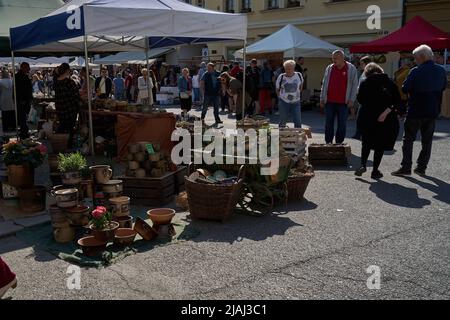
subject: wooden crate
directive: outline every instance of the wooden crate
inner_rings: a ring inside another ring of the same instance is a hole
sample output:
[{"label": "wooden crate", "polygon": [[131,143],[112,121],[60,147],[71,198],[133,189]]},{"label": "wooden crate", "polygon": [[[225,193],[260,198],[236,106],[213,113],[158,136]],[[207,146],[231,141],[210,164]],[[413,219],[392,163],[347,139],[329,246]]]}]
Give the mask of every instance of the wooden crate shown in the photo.
[{"label": "wooden crate", "polygon": [[350,163],[351,155],[351,147],[347,144],[332,145],[318,144],[311,144],[308,148],[308,155],[310,163],[314,166],[345,166]]},{"label": "wooden crate", "polygon": [[302,156],[306,155],[306,145],[308,134],[304,129],[280,129],[280,145],[288,155],[295,156]]},{"label": "wooden crate", "polygon": [[168,204],[173,201],[176,193],[176,172],[170,172],[159,178],[141,178],[127,177],[123,176],[117,178],[123,181],[123,194],[130,197],[132,204],[150,206],[160,206]]}]

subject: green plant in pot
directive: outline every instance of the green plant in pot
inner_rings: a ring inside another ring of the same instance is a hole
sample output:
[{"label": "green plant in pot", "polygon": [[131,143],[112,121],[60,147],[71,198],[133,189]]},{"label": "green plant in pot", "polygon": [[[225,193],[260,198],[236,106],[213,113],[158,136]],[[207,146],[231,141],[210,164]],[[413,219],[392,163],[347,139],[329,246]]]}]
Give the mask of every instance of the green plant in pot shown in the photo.
[{"label": "green plant in pot", "polygon": [[87,162],[84,156],[77,152],[78,153],[64,154],[59,153],[58,158],[58,168],[61,173],[63,185],[75,185],[80,183],[82,179],[82,172],[87,166]]},{"label": "green plant in pot", "polygon": [[114,240],[115,231],[119,228],[119,223],[112,220],[112,213],[102,206],[97,206],[95,210],[92,211],[91,215],[90,228],[94,237],[99,241],[104,243],[109,242]]}]

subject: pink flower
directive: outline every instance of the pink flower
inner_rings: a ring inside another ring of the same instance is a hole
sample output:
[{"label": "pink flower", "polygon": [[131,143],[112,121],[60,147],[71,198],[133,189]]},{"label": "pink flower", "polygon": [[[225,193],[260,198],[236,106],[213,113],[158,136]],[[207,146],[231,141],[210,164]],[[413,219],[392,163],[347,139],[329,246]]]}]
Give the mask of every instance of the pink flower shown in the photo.
[{"label": "pink flower", "polygon": [[105,213],[106,212],[101,211],[97,209],[92,211],[92,215],[94,219],[98,219],[102,218]]},{"label": "pink flower", "polygon": [[41,144],[37,146],[37,148],[42,155],[45,155],[47,153],[47,149],[45,145]]},{"label": "pink flower", "polygon": [[101,213],[106,213],[107,211],[106,207],[102,206],[98,206],[97,205],[96,210],[103,212]]}]

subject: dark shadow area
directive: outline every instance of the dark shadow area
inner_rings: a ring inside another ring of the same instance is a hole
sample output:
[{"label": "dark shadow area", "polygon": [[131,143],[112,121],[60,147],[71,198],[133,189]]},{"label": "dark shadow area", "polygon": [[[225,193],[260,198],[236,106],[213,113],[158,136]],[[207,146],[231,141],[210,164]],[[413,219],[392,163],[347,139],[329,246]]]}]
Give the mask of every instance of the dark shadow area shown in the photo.
[{"label": "dark shadow area", "polygon": [[369,190],[375,194],[378,198],[392,205],[400,207],[416,209],[420,209],[431,204],[429,200],[420,198],[418,194],[417,189],[404,187],[398,184],[392,184],[381,180],[379,181],[370,182],[364,179],[358,178],[356,180],[366,184],[370,185]]},{"label": "dark shadow area", "polygon": [[427,177],[429,176],[423,178],[428,180],[433,183],[428,183],[417,179],[413,177],[404,177],[409,181],[416,184],[421,187],[435,193],[434,199],[438,200],[447,204],[450,204],[450,184],[439,179],[434,177]]},{"label": "dark shadow area", "polygon": [[225,223],[217,223],[199,220],[195,220],[190,223],[201,231],[200,235],[190,240],[196,242],[220,242],[229,243],[240,242],[244,239],[259,241],[265,240],[274,236],[284,236],[288,230],[294,227],[298,227],[303,226],[288,218],[277,215],[268,215],[260,217],[253,217],[241,215],[235,215],[231,220]]}]

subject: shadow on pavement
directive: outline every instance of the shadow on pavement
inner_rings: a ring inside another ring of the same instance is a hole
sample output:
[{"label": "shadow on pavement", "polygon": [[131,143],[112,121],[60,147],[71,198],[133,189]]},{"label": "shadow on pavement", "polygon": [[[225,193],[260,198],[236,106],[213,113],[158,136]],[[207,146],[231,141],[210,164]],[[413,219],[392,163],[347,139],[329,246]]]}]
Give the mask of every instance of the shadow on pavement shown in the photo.
[{"label": "shadow on pavement", "polygon": [[432,204],[430,200],[420,198],[418,194],[417,189],[405,187],[395,183],[388,183],[382,180],[374,182],[370,182],[361,178],[357,178],[356,180],[370,185],[369,190],[375,194],[378,198],[392,205],[400,207],[409,208],[420,209]]},{"label": "shadow on pavement", "polygon": [[423,178],[426,179],[434,183],[434,184],[418,180],[416,178],[412,177],[405,177],[407,180],[418,185],[419,186],[432,192],[435,193],[434,199],[438,200],[445,203],[450,204],[450,184],[439,179],[432,177],[427,177],[429,176]]}]

